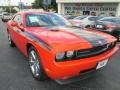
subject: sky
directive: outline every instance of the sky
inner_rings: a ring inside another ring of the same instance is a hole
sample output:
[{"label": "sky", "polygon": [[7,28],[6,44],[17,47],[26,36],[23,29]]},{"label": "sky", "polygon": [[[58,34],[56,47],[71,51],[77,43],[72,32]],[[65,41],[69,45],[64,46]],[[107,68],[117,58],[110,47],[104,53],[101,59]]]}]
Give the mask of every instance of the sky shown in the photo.
[{"label": "sky", "polygon": [[26,5],[31,5],[32,2],[34,2],[34,0],[0,0],[0,6],[7,5],[10,3],[8,1],[12,2],[11,3],[11,5],[18,5],[18,1],[19,3],[20,1],[24,3]]}]

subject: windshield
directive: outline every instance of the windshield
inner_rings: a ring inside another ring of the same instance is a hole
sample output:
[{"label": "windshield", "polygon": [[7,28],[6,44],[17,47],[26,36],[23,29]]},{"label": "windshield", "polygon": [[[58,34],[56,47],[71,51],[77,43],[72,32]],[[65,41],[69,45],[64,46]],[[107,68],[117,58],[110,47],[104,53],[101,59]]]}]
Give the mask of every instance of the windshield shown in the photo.
[{"label": "windshield", "polygon": [[61,16],[57,14],[51,13],[53,14],[28,14],[26,17],[26,25],[29,27],[34,27],[47,26],[67,26],[71,25],[66,19]]}]

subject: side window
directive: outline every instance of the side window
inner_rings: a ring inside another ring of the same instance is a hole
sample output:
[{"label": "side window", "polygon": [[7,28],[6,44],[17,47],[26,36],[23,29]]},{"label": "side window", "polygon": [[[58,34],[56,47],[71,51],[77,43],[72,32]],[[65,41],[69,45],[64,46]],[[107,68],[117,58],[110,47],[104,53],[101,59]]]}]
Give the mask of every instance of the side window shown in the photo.
[{"label": "side window", "polygon": [[14,21],[18,22],[19,25],[22,26],[22,19],[21,15],[16,15],[13,20]]},{"label": "side window", "polygon": [[97,17],[89,17],[88,20],[92,21],[96,21],[97,19]]},{"label": "side window", "polygon": [[78,18],[78,20],[82,20],[86,18],[88,16],[82,16],[74,18],[77,20]]},{"label": "side window", "polygon": [[100,21],[106,21],[111,22],[115,22],[117,21],[111,18],[109,19],[103,19]]}]

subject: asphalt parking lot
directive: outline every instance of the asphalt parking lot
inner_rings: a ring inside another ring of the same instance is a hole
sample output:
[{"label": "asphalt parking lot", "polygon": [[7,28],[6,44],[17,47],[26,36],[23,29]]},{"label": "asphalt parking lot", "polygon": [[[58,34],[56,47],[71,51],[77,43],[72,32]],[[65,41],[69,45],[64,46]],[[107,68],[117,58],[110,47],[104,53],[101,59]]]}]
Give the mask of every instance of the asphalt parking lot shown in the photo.
[{"label": "asphalt parking lot", "polygon": [[119,90],[120,88],[120,49],[117,53],[108,64],[108,66],[104,68],[105,69],[101,71],[96,73],[95,75],[87,79],[73,83],[65,85],[60,85],[58,84],[54,81],[50,79],[43,81],[44,82],[37,81],[34,79],[33,79],[31,74],[29,68],[27,60],[27,58],[23,56],[23,55],[17,48],[13,48],[9,47],[8,41],[7,38],[5,23],[2,23],[0,20],[0,90]]}]

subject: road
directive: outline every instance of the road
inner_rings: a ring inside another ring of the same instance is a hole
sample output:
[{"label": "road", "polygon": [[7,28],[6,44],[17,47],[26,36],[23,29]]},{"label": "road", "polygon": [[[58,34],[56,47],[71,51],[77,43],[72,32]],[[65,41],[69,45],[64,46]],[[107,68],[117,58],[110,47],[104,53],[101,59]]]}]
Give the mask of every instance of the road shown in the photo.
[{"label": "road", "polygon": [[50,79],[43,81],[44,82],[37,81],[34,79],[33,79],[31,74],[29,68],[28,64],[27,59],[17,48],[13,48],[9,47],[8,41],[7,38],[5,23],[2,23],[0,20],[0,90],[119,90],[120,88],[120,49],[118,52],[112,59],[108,64],[108,66],[104,68],[105,69],[99,72],[93,76],[87,79],[73,83],[65,85],[60,85],[58,84],[54,81]]}]

